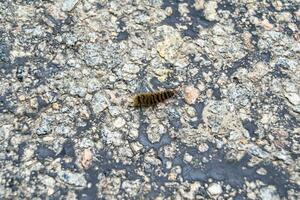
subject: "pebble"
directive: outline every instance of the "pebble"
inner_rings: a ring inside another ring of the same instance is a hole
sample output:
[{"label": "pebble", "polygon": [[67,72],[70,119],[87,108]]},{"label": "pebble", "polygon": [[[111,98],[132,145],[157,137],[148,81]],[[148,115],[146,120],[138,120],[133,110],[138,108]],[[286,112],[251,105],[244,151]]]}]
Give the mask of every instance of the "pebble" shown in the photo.
[{"label": "pebble", "polygon": [[142,151],[143,145],[141,143],[137,142],[134,142],[130,144],[130,146],[133,152],[136,153],[140,151],[141,149]]},{"label": "pebble", "polygon": [[270,157],[270,154],[263,150],[257,146],[253,146],[248,150],[250,154],[257,156],[264,159]]},{"label": "pebble", "polygon": [[102,177],[98,185],[99,189],[99,191],[101,194],[112,195],[115,197],[118,193],[121,187],[121,178],[119,177],[114,176],[110,177]]},{"label": "pebble", "polygon": [[193,160],[193,156],[188,153],[185,153],[184,156],[184,160],[189,163]]},{"label": "pebble", "polygon": [[68,12],[72,11],[79,0],[64,0],[64,1],[61,8],[62,10],[63,11]]},{"label": "pebble", "polygon": [[99,80],[95,78],[92,78],[88,80],[87,87],[87,91],[90,93],[96,92],[100,87],[100,82]]},{"label": "pebble", "polygon": [[173,13],[173,11],[171,7],[166,7],[165,10],[165,12],[167,16],[171,16]]},{"label": "pebble", "polygon": [[147,131],[148,139],[149,139],[151,143],[155,143],[160,141],[161,137],[166,131],[165,127],[163,125],[159,124],[160,125],[150,127],[150,129],[149,127]]},{"label": "pebble", "polygon": [[42,119],[41,120],[41,121],[37,129],[36,130],[36,134],[39,135],[45,135],[51,132],[52,128],[51,127],[52,120],[53,122],[52,118],[46,117]]},{"label": "pebble", "polygon": [[278,0],[279,1],[272,1],[272,5],[274,6],[277,11],[281,11],[283,6],[282,2]]},{"label": "pebble", "polygon": [[91,102],[91,106],[94,113],[98,115],[99,114],[107,108],[108,108],[108,102],[105,96],[102,92],[97,92],[93,97]]},{"label": "pebble", "polygon": [[97,44],[89,43],[87,44],[86,44],[83,50],[84,52],[84,60],[87,65],[91,67],[95,67],[100,65],[103,64],[104,61],[103,54],[99,51],[103,50],[102,46],[101,44]]},{"label": "pebble", "polygon": [[280,200],[280,198],[275,187],[271,185],[270,186],[264,187],[260,189],[260,191],[259,195],[262,200]]},{"label": "pebble", "polygon": [[257,174],[264,175],[265,175],[267,174],[267,170],[261,167],[262,168],[260,168],[256,170]]},{"label": "pebble", "polygon": [[25,101],[26,98],[25,95],[21,95],[18,97],[20,101]]},{"label": "pebble", "polygon": [[201,184],[198,182],[194,182],[190,184],[189,185],[188,189],[185,187],[180,187],[179,191],[183,198],[183,199],[187,199],[190,200],[195,199],[196,195],[200,189],[201,188]]},{"label": "pebble", "polygon": [[47,186],[47,193],[48,195],[52,195],[55,191],[54,189],[55,185],[55,179],[47,175],[42,175],[40,178],[42,181],[43,179],[42,183]]},{"label": "pebble", "polygon": [[297,93],[285,93],[285,96],[291,104],[296,105],[300,105],[300,95]]},{"label": "pebble", "polygon": [[198,150],[203,153],[204,152],[206,152],[209,148],[209,147],[206,143],[202,143],[198,146]]},{"label": "pebble", "polygon": [[251,101],[249,99],[250,93],[245,87],[237,86],[229,89],[229,96],[230,102],[236,105],[245,106]]},{"label": "pebble", "polygon": [[10,132],[12,128],[10,125],[2,125],[4,126],[0,127],[0,141],[1,141],[7,138],[10,134]]},{"label": "pebble", "polygon": [[114,127],[119,128],[123,127],[126,123],[126,122],[123,117],[118,117],[113,123]]},{"label": "pebble", "polygon": [[200,10],[205,8],[204,7],[205,0],[195,0],[194,6],[196,10]]},{"label": "pebble", "polygon": [[84,168],[87,169],[91,166],[93,158],[93,154],[90,149],[85,149],[82,156],[81,163]]},{"label": "pebble", "polygon": [[205,1],[204,8],[204,15],[206,19],[210,21],[214,21],[218,19],[217,11],[216,10],[218,6],[217,1],[207,1],[206,3]]},{"label": "pebble", "polygon": [[181,45],[183,42],[183,40],[179,32],[178,32],[173,28],[169,26],[163,25],[165,26],[161,26],[158,30],[158,35],[160,35],[160,34],[164,36],[164,39],[160,42],[157,44],[156,48],[160,56],[164,58],[169,62],[172,63],[176,63],[178,51],[181,46]]},{"label": "pebble", "polygon": [[217,196],[221,195],[223,191],[221,185],[220,185],[217,183],[213,183],[209,185],[208,189],[207,189],[210,196]]},{"label": "pebble", "polygon": [[54,110],[58,110],[60,108],[60,104],[56,103],[54,103],[53,102],[52,107]]},{"label": "pebble", "polygon": [[266,19],[265,19],[261,21],[260,20],[260,24],[264,29],[269,30],[273,29],[273,24],[272,24]]},{"label": "pebble", "polygon": [[129,130],[129,135],[130,139],[137,139],[139,134],[138,130],[136,129],[133,129]]},{"label": "pebble", "polygon": [[59,179],[68,184],[80,187],[85,187],[87,184],[87,182],[84,176],[84,174],[70,172],[68,171],[58,171],[58,175]]},{"label": "pebble", "polygon": [[193,104],[195,103],[197,98],[199,97],[200,93],[198,89],[192,86],[187,86],[184,91],[184,95],[185,101],[189,104]]},{"label": "pebble", "polygon": [[27,147],[29,146],[27,146],[24,150],[23,156],[22,157],[22,161],[27,161],[33,158],[34,154],[34,149],[32,149],[32,146]]},{"label": "pebble", "polygon": [[287,151],[282,149],[281,151],[274,152],[273,155],[278,159],[282,160],[287,164],[292,164],[293,162],[293,160],[291,156]]},{"label": "pebble", "polygon": [[103,128],[101,131],[101,135],[103,140],[108,144],[113,144],[111,145],[119,146],[123,144],[124,143],[123,138],[123,137],[122,133],[115,131],[111,131],[106,128]]},{"label": "pebble", "polygon": [[86,94],[86,88],[83,87],[78,85],[79,84],[73,83],[70,85],[69,91],[70,89],[70,94],[74,96],[84,97]]},{"label": "pebble", "polygon": [[123,68],[121,69],[126,73],[135,74],[139,72],[140,68],[138,65],[130,64],[124,64]]},{"label": "pebble", "polygon": [[128,194],[132,197],[136,196],[138,194],[140,189],[142,185],[141,186],[141,181],[139,180],[127,180],[123,181],[123,182],[121,186],[123,190],[124,189],[127,194]]}]

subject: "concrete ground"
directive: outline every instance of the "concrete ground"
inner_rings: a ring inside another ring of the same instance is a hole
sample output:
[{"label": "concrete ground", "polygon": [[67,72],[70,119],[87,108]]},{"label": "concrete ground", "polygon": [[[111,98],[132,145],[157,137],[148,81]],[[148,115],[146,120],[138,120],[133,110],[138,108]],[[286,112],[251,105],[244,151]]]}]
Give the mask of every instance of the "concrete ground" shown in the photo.
[{"label": "concrete ground", "polygon": [[[300,199],[300,49],[299,39],[300,11],[300,0],[263,1],[241,0],[189,0],[183,1],[156,0],[118,1],[96,0],[2,0],[0,7],[0,199],[7,199],[178,199],[274,199]],[[176,87],[178,95],[152,108],[132,108],[132,97],[135,93],[160,91]]]}]

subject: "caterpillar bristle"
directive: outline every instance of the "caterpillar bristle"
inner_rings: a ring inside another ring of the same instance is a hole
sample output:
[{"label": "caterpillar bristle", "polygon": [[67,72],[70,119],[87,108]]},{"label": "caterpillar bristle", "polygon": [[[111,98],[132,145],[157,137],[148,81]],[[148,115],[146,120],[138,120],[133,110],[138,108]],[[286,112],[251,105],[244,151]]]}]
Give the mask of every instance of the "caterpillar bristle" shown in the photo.
[{"label": "caterpillar bristle", "polygon": [[136,107],[147,107],[154,106],[165,101],[166,100],[174,96],[177,92],[176,90],[166,90],[158,92],[141,93],[136,95],[133,99],[133,106]]}]

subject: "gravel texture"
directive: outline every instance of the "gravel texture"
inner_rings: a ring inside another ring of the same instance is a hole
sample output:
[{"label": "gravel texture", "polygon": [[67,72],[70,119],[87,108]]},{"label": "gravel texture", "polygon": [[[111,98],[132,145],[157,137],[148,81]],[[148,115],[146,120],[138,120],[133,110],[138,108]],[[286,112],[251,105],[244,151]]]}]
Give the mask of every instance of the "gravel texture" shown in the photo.
[{"label": "gravel texture", "polygon": [[[175,199],[300,199],[300,40],[300,0],[260,1],[199,0],[173,1],[163,0],[135,1],[78,0],[8,0],[0,2],[0,199]],[[132,95],[139,92],[155,91],[178,87],[179,95],[152,108],[135,108],[131,106]]]}]

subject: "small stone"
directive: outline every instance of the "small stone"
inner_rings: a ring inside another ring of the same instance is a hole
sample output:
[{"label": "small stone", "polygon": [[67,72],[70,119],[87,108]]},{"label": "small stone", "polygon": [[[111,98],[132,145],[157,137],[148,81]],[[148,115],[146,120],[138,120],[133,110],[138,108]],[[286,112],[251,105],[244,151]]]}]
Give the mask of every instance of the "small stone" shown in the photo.
[{"label": "small stone", "polygon": [[34,98],[30,99],[30,107],[34,109],[37,109],[38,107],[38,102],[37,98]]},{"label": "small stone", "polygon": [[209,147],[206,143],[202,143],[198,146],[198,150],[203,153],[204,152],[206,152],[209,148]]},{"label": "small stone", "polygon": [[140,69],[138,65],[130,64],[125,64],[122,69],[125,73],[135,74],[139,72]]},{"label": "small stone", "polygon": [[164,58],[171,63],[176,63],[178,56],[178,52],[183,42],[183,40],[179,32],[176,31],[173,27],[164,25],[164,26],[159,27],[157,31],[158,31],[157,35],[163,35],[164,37],[162,41],[157,44],[156,48],[160,56]]},{"label": "small stone", "polygon": [[52,130],[51,126],[52,122],[52,118],[44,117],[46,118],[41,119],[41,121],[36,131],[36,134],[39,135],[45,135],[51,132]]},{"label": "small stone", "polygon": [[31,145],[30,147],[26,147],[23,154],[22,159],[22,161],[27,161],[33,158],[34,154],[34,149],[32,149]]},{"label": "small stone", "polygon": [[222,194],[223,191],[221,185],[220,185],[216,183],[212,183],[208,188],[208,192],[210,196],[220,196],[218,195]]},{"label": "small stone", "polygon": [[203,163],[208,163],[209,161],[207,157],[203,157],[202,160]]},{"label": "small stone", "polygon": [[201,185],[199,182],[194,182],[188,185],[190,186],[188,188],[184,187],[180,187],[179,190],[180,193],[183,198],[181,199],[190,199],[188,200],[195,199],[199,199],[194,197],[197,197],[197,194],[200,189]]},{"label": "small stone", "polygon": [[274,156],[278,159],[282,160],[287,164],[292,164],[294,162],[291,156],[288,151],[281,149],[283,150],[274,153]]},{"label": "small stone", "polygon": [[262,168],[260,168],[256,170],[257,174],[262,175],[266,175],[267,174],[267,170],[261,167]]},{"label": "small stone", "polygon": [[185,101],[189,104],[193,104],[195,103],[197,98],[199,97],[200,93],[198,89],[192,86],[189,86],[185,88],[184,95]]},{"label": "small stone", "polygon": [[93,146],[94,144],[94,143],[91,139],[85,138],[83,138],[79,144],[79,147],[82,148],[88,148]]},{"label": "small stone", "polygon": [[42,179],[42,183],[47,186],[47,194],[50,195],[54,193],[56,191],[54,190],[55,184],[55,179],[47,175],[42,175],[40,178],[41,181]]},{"label": "small stone", "polygon": [[130,139],[134,139],[134,140],[138,138],[139,133],[137,129],[132,129],[129,131],[129,135]]},{"label": "small stone", "polygon": [[138,142],[134,142],[130,144],[130,146],[133,152],[136,153],[140,151],[141,149],[142,151],[143,145]]},{"label": "small stone", "polygon": [[123,134],[118,131],[111,131],[106,128],[105,127],[102,131],[101,129],[101,135],[103,139],[103,141],[104,141],[108,144],[114,144],[112,145],[118,146],[122,145],[124,143],[123,138]]},{"label": "small stone", "polygon": [[84,176],[84,174],[74,173],[67,171],[59,171],[58,173],[58,177],[64,182],[68,184],[81,187],[85,187],[87,184],[87,182]]},{"label": "small stone", "polygon": [[242,36],[243,36],[243,40],[246,47],[248,48],[252,48],[253,47],[252,42],[252,36],[250,32],[246,31],[247,32],[244,32]]},{"label": "small stone", "polygon": [[53,103],[52,106],[52,107],[54,110],[58,110],[60,107],[61,106],[57,103]]},{"label": "small stone", "polygon": [[86,94],[86,88],[80,86],[74,83],[71,83],[69,90],[70,88],[70,94],[74,96],[84,97]]},{"label": "small stone", "polygon": [[165,12],[167,16],[171,16],[173,12],[171,7],[166,7],[165,10]]},{"label": "small stone", "polygon": [[84,48],[83,50],[84,52],[84,60],[87,65],[91,67],[93,67],[101,65],[104,63],[103,53],[102,55],[100,51],[103,50],[102,46],[99,44],[87,43]]},{"label": "small stone", "polygon": [[160,166],[162,163],[163,162],[159,159],[158,159],[154,150],[155,149],[153,149],[149,150],[146,154],[145,152],[144,160],[146,164],[150,164],[156,166]]},{"label": "small stone", "polygon": [[245,106],[250,102],[249,98],[251,94],[248,90],[247,88],[239,86],[234,86],[230,88],[228,92],[230,102],[236,105]]},{"label": "small stone", "polygon": [[141,187],[142,186],[140,180],[125,180],[124,182],[123,180],[122,186],[121,186],[128,195],[129,193],[129,196],[133,197],[137,195],[138,194]]},{"label": "small stone", "polygon": [[114,122],[113,124],[115,126],[113,127],[120,128],[124,126],[126,122],[123,117],[118,117]]},{"label": "small stone", "polygon": [[193,157],[193,156],[188,153],[185,153],[184,156],[184,160],[189,163],[192,161]]},{"label": "small stone", "polygon": [[252,80],[257,81],[261,80],[269,71],[268,66],[263,62],[259,62],[257,63],[253,66],[253,70],[249,73],[248,72],[248,77]]},{"label": "small stone", "polygon": [[196,10],[204,9],[204,5],[205,1],[203,0],[195,0],[194,6]]},{"label": "small stone", "polygon": [[263,150],[257,146],[253,146],[248,150],[249,152],[249,153],[255,156],[257,156],[264,159],[269,157],[270,155],[269,153]]},{"label": "small stone", "polygon": [[120,189],[121,185],[121,179],[122,178],[113,176],[114,177],[104,177],[100,178],[100,181],[98,185],[99,191],[100,192],[106,195],[112,195],[116,196],[118,193]]},{"label": "small stone", "polygon": [[262,200],[271,200],[269,199],[276,200],[280,200],[280,198],[278,194],[277,195],[277,191],[276,188],[272,185],[269,186],[261,188],[260,191],[259,195]]},{"label": "small stone", "polygon": [[1,141],[7,138],[8,136],[9,138],[10,132],[12,128],[10,125],[2,125],[4,126],[0,127],[0,141]]},{"label": "small stone", "polygon": [[88,79],[87,88],[88,92],[91,93],[95,92],[96,91],[100,88],[100,81],[98,79],[94,78],[93,78],[89,80]]},{"label": "small stone", "polygon": [[240,131],[231,131],[228,139],[231,141],[234,141],[239,140],[243,138],[243,133]]},{"label": "small stone", "polygon": [[273,3],[272,4],[277,11],[281,11],[283,6],[282,2],[280,1],[273,1]]},{"label": "small stone", "polygon": [[56,126],[55,127],[54,131],[56,134],[63,135],[69,137],[71,137],[75,135],[76,131],[75,132],[74,127],[64,124],[60,124]]},{"label": "small stone", "polygon": [[285,96],[291,104],[296,105],[300,105],[300,95],[296,93],[285,93]]},{"label": "small stone", "polygon": [[84,168],[87,169],[91,166],[93,158],[93,154],[90,149],[85,149],[82,156],[81,163]]},{"label": "small stone", "polygon": [[247,191],[247,196],[250,200],[254,200],[258,198],[257,197],[255,193],[256,192],[250,191],[248,193]]},{"label": "small stone", "polygon": [[97,92],[94,96],[91,102],[91,106],[93,110],[93,111],[95,114],[99,114],[108,107],[108,103],[106,98],[103,94],[102,92]]},{"label": "small stone", "polygon": [[25,95],[20,95],[19,98],[20,101],[24,101],[26,99]]},{"label": "small stone", "polygon": [[68,12],[73,10],[78,1],[79,0],[64,0],[64,1],[61,8],[62,10],[63,11]]},{"label": "small stone", "polygon": [[179,3],[178,5],[178,9],[179,13],[183,16],[185,16],[189,13],[188,4],[186,3]]},{"label": "small stone", "polygon": [[194,107],[190,106],[188,106],[186,110],[186,111],[188,115],[188,116],[192,118],[196,116],[196,111]]},{"label": "small stone", "polygon": [[155,143],[160,141],[162,135],[166,132],[166,128],[162,125],[160,124],[156,126],[152,126],[149,128],[147,130],[148,139],[149,139],[151,143]]},{"label": "small stone", "polygon": [[204,15],[206,19],[210,21],[214,21],[218,19],[217,11],[216,10],[218,6],[217,3],[217,1],[207,1],[204,5]]},{"label": "small stone", "polygon": [[122,158],[126,157],[128,158],[132,158],[134,154],[133,153],[132,149],[128,146],[123,146],[119,148],[118,151],[118,156],[120,156]]},{"label": "small stone", "polygon": [[266,19],[265,19],[261,21],[260,24],[264,29],[269,30],[273,29],[274,26]]},{"label": "small stone", "polygon": [[172,181],[176,181],[178,174],[180,174],[182,170],[180,166],[177,166],[173,167],[170,171],[170,172],[168,176],[168,180]]}]

